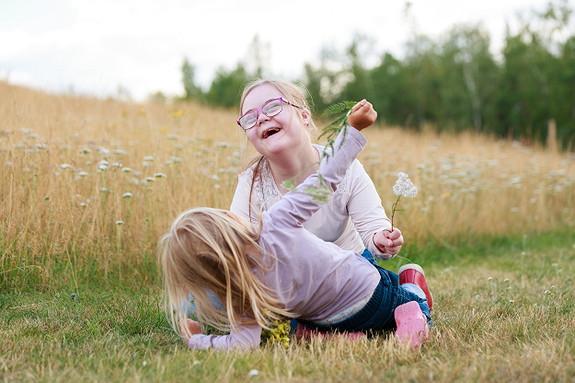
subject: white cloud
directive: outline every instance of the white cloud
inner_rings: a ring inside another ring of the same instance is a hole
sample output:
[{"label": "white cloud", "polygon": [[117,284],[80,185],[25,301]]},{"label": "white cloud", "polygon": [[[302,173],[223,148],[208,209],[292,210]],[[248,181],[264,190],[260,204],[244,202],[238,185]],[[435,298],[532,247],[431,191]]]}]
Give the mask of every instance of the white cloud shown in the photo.
[{"label": "white cloud", "polygon": [[[9,77],[11,82],[32,85],[49,90],[65,91],[71,87],[77,91],[100,95],[116,93],[118,86],[126,87],[135,98],[143,98],[158,90],[171,94],[182,93],[180,66],[185,56],[195,65],[199,83],[207,86],[218,67],[223,66],[230,69],[246,57],[248,48],[255,35],[270,48],[269,64],[273,73],[294,78],[300,75],[304,63],[316,60],[321,47],[332,46],[343,52],[357,31],[374,39],[373,53],[376,57],[386,51],[399,55],[414,25],[404,16],[405,1],[365,0],[356,4],[341,0],[322,1],[296,0],[270,3],[264,0],[161,0],[56,0],[48,2],[40,0],[9,0],[0,3],[0,42],[0,75]],[[529,3],[519,0],[487,0],[471,3],[448,0],[412,0],[411,10],[415,16],[417,30],[432,37],[444,32],[457,22],[469,23],[481,21],[493,34],[493,40],[502,39],[505,21],[513,17],[515,10],[527,10],[537,5],[545,4],[548,0],[534,0]]]}]

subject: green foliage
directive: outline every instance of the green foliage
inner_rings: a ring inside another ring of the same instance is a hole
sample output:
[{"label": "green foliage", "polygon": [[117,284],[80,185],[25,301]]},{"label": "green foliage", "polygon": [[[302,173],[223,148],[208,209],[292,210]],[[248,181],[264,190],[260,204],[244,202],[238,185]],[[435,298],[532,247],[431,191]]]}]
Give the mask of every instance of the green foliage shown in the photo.
[{"label": "green foliage", "polygon": [[189,100],[195,100],[197,101],[203,99],[203,93],[201,89],[195,82],[195,69],[193,65],[185,57],[182,67],[182,80],[185,93],[184,99]]},{"label": "green foliage", "polygon": [[[406,43],[406,56],[401,60],[385,51],[373,67],[366,67],[373,54],[372,42],[363,36],[355,36],[344,52],[326,48],[320,52],[320,65],[305,64],[303,82],[307,87],[314,104],[314,112],[344,100],[368,98],[378,111],[379,118],[388,124],[405,126],[417,129],[427,126],[440,131],[461,131],[470,129],[502,137],[529,140],[545,144],[549,120],[555,120],[557,127],[557,137],[565,148],[575,146],[575,36],[567,36],[570,30],[572,10],[567,0],[556,0],[550,2],[543,12],[531,12],[530,18],[520,18],[518,29],[508,29],[503,49],[495,55],[490,50],[491,43],[489,34],[479,25],[456,26],[436,40],[417,33]],[[246,79],[256,77],[265,72],[261,55],[262,43],[255,38],[251,51],[257,66],[250,72],[240,63],[234,71],[219,70],[207,95],[209,104],[227,107],[237,106],[238,93]]]},{"label": "green foliage", "polygon": [[356,101],[341,101],[343,102],[336,103],[328,107],[325,111],[323,116],[336,116],[326,127],[322,129],[322,133],[319,135],[318,139],[325,137],[327,140],[323,154],[323,158],[327,154],[326,150],[329,148],[333,151],[333,145],[338,135],[347,125],[347,119],[352,109],[357,103]]},{"label": "green foliage", "polygon": [[237,107],[239,104],[241,94],[240,93],[245,83],[249,80],[250,76],[245,69],[243,65],[239,64],[234,70],[230,71],[220,68],[217,72],[209,90],[206,95],[206,99],[209,104],[216,106],[224,107],[228,108]]}]

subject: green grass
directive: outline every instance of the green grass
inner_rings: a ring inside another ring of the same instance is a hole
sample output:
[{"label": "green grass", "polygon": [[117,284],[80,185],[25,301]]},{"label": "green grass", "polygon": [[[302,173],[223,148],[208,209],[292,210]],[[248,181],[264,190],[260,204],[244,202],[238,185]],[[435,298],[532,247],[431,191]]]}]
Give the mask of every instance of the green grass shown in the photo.
[{"label": "green grass", "polygon": [[[562,232],[519,237],[479,238],[466,243],[451,245],[429,245],[425,248],[405,247],[402,255],[425,266],[435,300],[433,315],[435,326],[427,346],[421,350],[410,350],[395,345],[392,334],[384,333],[366,342],[349,343],[334,341],[293,342],[288,349],[270,343],[250,352],[193,352],[188,350],[172,331],[162,311],[160,286],[150,267],[122,274],[99,275],[72,280],[63,277],[42,288],[16,282],[0,291],[0,379],[7,382],[34,381],[66,382],[77,381],[252,381],[256,382],[279,381],[313,382],[320,381],[572,381],[575,377],[575,233],[571,227]],[[384,265],[395,270],[405,259],[396,259]],[[257,375],[249,377],[251,370],[257,370]]]}]

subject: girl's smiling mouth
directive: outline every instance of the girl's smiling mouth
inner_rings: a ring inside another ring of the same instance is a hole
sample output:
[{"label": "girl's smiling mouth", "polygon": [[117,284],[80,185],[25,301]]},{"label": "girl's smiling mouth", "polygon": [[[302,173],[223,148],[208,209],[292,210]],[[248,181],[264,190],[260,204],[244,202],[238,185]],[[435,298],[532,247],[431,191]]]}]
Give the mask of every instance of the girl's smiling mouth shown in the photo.
[{"label": "girl's smiling mouth", "polygon": [[268,129],[263,132],[262,137],[264,139],[266,139],[271,136],[279,132],[280,130],[280,128],[274,127],[269,129]]}]

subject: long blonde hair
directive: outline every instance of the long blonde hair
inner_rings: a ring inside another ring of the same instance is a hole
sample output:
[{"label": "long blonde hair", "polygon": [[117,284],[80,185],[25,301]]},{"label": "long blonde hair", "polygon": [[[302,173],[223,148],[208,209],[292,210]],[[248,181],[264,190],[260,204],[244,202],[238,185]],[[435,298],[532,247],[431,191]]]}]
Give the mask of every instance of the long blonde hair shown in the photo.
[{"label": "long blonde hair", "polygon": [[[166,293],[166,304],[174,330],[179,333],[178,322],[187,316],[182,304],[192,294],[199,321],[221,330],[235,329],[240,324],[258,324],[267,329],[269,321],[285,316],[292,316],[271,290],[263,284],[256,274],[272,267],[274,263],[265,261],[257,241],[260,235],[249,230],[249,224],[235,217],[230,217],[225,210],[210,208],[196,208],[183,212],[173,223],[170,231],[161,238],[158,245],[158,255],[163,274]],[[224,305],[225,309],[217,309],[213,304],[210,292]],[[258,249],[254,254],[246,254],[246,248]],[[273,256],[265,258],[273,260]]]}]

